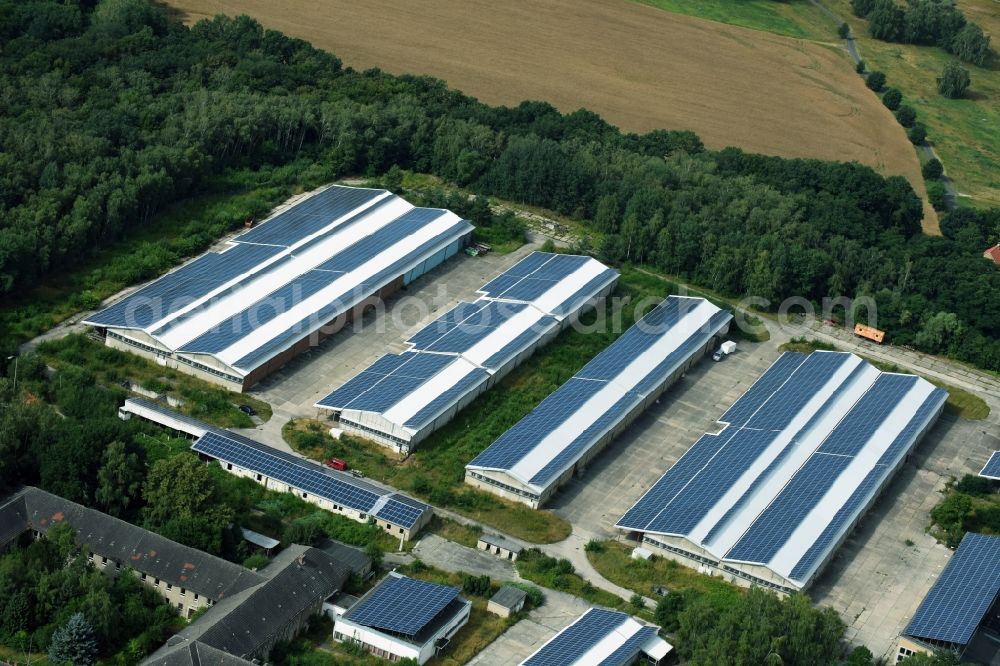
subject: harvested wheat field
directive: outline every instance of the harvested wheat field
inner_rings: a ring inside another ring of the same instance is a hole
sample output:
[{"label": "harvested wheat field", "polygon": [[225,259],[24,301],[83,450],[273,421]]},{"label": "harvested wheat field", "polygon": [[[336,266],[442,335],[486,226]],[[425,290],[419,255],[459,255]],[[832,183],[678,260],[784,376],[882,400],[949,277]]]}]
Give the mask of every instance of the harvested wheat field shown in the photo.
[{"label": "harvested wheat field", "polygon": [[[252,15],[266,25],[331,51],[355,69],[378,67],[392,73],[429,74],[490,104],[515,104],[528,98],[548,101],[564,112],[587,107],[625,130],[643,132],[658,128],[694,130],[711,149],[733,145],[764,154],[863,162],[886,174],[903,175],[925,197],[919,161],[902,128],[856,75],[848,58],[831,45],[804,41],[675,14],[623,0],[380,0],[374,3],[349,0],[167,0],[193,21],[215,13]],[[939,232],[935,212],[925,203],[925,231]]]}]

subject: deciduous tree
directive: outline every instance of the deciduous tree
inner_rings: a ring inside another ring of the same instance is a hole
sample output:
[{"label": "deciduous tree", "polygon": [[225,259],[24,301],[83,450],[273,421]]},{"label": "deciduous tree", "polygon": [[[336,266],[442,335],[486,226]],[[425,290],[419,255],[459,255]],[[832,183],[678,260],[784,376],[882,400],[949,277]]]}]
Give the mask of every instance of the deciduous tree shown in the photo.
[{"label": "deciduous tree", "polygon": [[971,82],[971,80],[968,70],[953,62],[948,62],[943,69],[941,76],[938,79],[938,89],[941,94],[948,98],[957,99],[963,97]]}]

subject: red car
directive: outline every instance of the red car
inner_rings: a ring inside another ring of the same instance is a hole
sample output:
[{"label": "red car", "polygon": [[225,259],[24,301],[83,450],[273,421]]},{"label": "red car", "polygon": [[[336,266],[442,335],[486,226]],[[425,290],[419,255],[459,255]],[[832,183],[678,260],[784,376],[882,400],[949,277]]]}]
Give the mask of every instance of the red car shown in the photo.
[{"label": "red car", "polygon": [[335,470],[343,471],[347,469],[347,466],[344,460],[337,458],[332,458],[325,461],[325,465]]}]

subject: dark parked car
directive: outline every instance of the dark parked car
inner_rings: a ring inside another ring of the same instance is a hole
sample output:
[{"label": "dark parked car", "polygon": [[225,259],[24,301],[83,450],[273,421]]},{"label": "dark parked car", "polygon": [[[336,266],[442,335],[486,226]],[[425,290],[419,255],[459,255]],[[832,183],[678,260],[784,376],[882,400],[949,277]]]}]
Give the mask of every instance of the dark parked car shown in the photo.
[{"label": "dark parked car", "polygon": [[255,409],[249,405],[244,404],[239,406],[239,410],[248,416],[252,417],[258,415]]}]

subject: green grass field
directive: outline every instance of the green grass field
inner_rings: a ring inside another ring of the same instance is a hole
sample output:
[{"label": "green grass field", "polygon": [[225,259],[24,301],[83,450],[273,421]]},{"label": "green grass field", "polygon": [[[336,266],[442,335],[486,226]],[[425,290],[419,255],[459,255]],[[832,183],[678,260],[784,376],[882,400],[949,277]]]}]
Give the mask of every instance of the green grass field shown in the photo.
[{"label": "green grass field", "polygon": [[641,3],[668,11],[792,37],[823,41],[833,41],[836,37],[836,27],[830,19],[806,0],[792,0],[788,2],[775,2],[771,0],[635,0]]},{"label": "green grass field", "polygon": [[688,590],[707,597],[719,608],[732,602],[743,590],[718,578],[703,575],[672,560],[660,557],[651,560],[631,559],[631,547],[617,541],[603,541],[596,548],[588,547],[587,556],[592,565],[607,579],[621,586],[648,597],[657,598],[653,588],[663,587],[669,592],[678,592]]}]

